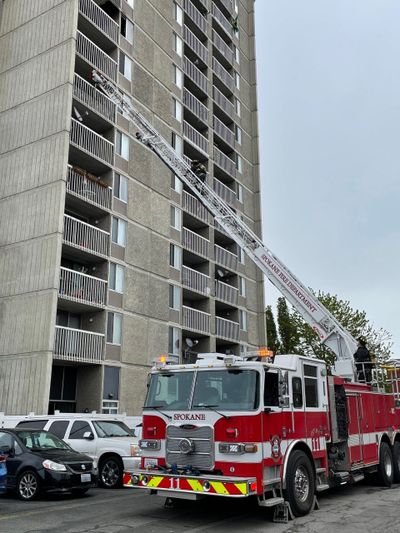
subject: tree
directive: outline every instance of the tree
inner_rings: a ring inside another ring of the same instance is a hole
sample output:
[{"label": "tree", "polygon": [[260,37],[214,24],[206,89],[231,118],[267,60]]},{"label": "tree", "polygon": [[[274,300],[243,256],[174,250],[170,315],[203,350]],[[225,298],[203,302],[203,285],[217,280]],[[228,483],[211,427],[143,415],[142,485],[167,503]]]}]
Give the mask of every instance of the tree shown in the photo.
[{"label": "tree", "polygon": [[280,345],[276,325],[271,306],[267,306],[265,313],[266,327],[267,341],[267,347],[275,353],[278,353]]},{"label": "tree", "polygon": [[277,303],[277,318],[280,341],[279,353],[299,353],[298,343],[299,345],[299,335],[298,324],[293,321],[292,315],[287,305],[285,297],[279,297]]}]

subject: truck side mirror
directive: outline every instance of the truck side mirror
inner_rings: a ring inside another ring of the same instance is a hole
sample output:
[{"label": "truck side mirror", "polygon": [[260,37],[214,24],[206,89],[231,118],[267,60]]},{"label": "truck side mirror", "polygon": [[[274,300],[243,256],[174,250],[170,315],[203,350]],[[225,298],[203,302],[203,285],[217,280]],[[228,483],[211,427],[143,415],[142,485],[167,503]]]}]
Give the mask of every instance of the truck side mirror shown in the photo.
[{"label": "truck side mirror", "polygon": [[89,440],[94,440],[94,436],[92,432],[88,431],[86,431],[85,433],[84,431],[83,437],[84,439]]}]

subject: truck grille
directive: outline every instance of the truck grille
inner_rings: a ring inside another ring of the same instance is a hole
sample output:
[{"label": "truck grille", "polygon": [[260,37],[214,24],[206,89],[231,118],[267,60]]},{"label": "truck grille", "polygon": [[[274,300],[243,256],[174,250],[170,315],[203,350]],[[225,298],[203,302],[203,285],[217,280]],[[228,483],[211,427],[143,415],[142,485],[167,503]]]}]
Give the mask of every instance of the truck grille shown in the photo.
[{"label": "truck grille", "polygon": [[[211,470],[214,465],[214,447],[213,428],[209,426],[179,426],[167,425],[166,456],[166,461],[169,466],[175,464],[179,467],[191,466],[191,467],[202,470]],[[189,454],[182,453],[179,445],[182,439],[188,439],[192,446],[192,450]]]},{"label": "truck grille", "polygon": [[75,473],[87,473],[91,472],[93,468],[93,463],[91,462],[87,462],[83,461],[81,462],[71,463],[67,463],[70,469]]}]

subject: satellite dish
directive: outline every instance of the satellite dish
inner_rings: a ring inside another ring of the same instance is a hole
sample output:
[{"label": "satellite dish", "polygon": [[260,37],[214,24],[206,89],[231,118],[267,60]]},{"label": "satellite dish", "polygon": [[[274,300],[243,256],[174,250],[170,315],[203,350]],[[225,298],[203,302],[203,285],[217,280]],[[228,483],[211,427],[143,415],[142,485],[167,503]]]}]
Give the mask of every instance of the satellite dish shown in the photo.
[{"label": "satellite dish", "polygon": [[[73,110],[73,112],[75,116],[78,121],[83,122],[83,118],[82,116],[76,107],[74,105]],[[86,111],[85,110],[84,116],[87,116],[89,113]]]},{"label": "satellite dish", "polygon": [[194,342],[191,340],[193,339],[187,338],[186,337],[185,341],[188,347],[191,348],[194,346]]},{"label": "satellite dish", "polygon": [[224,271],[220,269],[217,269],[217,275],[221,278],[223,278],[225,275]]}]

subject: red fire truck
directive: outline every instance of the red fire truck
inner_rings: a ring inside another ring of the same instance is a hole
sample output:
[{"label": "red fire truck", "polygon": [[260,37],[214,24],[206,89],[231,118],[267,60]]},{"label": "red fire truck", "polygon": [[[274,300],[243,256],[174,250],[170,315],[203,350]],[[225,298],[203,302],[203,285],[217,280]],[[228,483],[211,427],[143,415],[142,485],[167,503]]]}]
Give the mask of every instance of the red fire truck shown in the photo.
[{"label": "red fire truck", "polygon": [[[151,371],[143,418],[142,459],[141,470],[125,474],[124,484],[170,497],[192,499],[212,495],[240,498],[255,496],[260,506],[273,507],[287,515],[299,516],[308,513],[315,504],[315,494],[332,486],[358,481],[368,474],[374,475],[386,486],[400,479],[400,411],[397,362],[382,368],[355,369],[353,359],[358,343],[313,295],[243,222],[206,182],[192,171],[190,166],[138,111],[132,99],[99,73],[93,72],[94,82],[124,113],[138,130],[136,137],[163,161],[211,213],[219,224],[246,253],[319,335],[320,340],[336,354],[334,376],[328,376],[325,362],[299,355],[277,355],[273,361],[252,353],[243,355],[199,354],[195,364],[158,364]],[[361,378],[371,376],[368,385]]]}]

